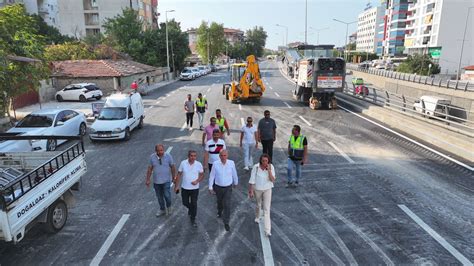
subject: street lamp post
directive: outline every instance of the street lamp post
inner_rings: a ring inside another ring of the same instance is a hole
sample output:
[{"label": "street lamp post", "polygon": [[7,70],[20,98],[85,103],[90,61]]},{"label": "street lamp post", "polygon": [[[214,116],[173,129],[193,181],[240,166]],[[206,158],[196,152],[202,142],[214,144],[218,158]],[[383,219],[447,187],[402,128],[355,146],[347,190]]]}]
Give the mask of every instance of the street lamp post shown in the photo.
[{"label": "street lamp post", "polygon": [[469,14],[470,10],[474,8],[474,5],[473,7],[469,7],[467,13],[465,27],[463,35],[462,44],[461,48],[459,61],[458,66],[457,75],[456,80],[459,80],[461,67],[463,52],[464,45],[465,39],[465,37],[467,29],[469,18]]},{"label": "street lamp post", "polygon": [[305,2],[305,44],[307,44],[307,11],[308,7],[307,9],[308,5],[307,0]]},{"label": "street lamp post", "polygon": [[357,21],[350,22],[346,22],[336,19],[332,19],[335,21],[342,23],[346,25],[346,32],[345,43],[344,54],[345,58],[343,59],[347,60],[347,53],[348,37],[348,27],[349,25],[357,22]]},{"label": "street lamp post", "polygon": [[288,46],[288,26],[283,25],[279,24],[276,24],[276,26],[285,28],[286,32],[286,46]]},{"label": "street lamp post", "polygon": [[165,21],[166,35],[166,43],[167,61],[167,71],[168,69],[167,76],[168,81],[169,79],[169,73],[170,69],[169,56],[168,37],[168,27],[167,25],[168,21],[167,17],[167,13],[176,11],[174,10],[168,10],[166,11],[165,12],[165,17],[166,23]]},{"label": "street lamp post", "polygon": [[319,35],[321,31],[329,29],[329,27],[322,28],[318,29],[315,29],[311,27],[309,28],[313,30],[317,33],[317,45],[319,45]]}]

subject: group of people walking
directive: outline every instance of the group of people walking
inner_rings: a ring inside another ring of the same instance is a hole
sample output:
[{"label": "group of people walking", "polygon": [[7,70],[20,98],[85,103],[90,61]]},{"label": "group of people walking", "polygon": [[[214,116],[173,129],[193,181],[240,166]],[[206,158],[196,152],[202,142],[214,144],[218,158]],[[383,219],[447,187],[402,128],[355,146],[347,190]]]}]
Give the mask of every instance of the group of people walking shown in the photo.
[{"label": "group of people walking", "polygon": [[[230,232],[231,199],[233,188],[239,184],[239,179],[234,161],[228,158],[228,151],[225,141],[225,137],[230,135],[229,123],[222,114],[221,110],[217,109],[215,115],[211,117],[209,125],[204,127],[203,123],[204,115],[208,107],[207,101],[200,92],[197,99],[193,101],[189,93],[184,105],[187,126],[192,131],[194,111],[198,112],[199,120],[199,128],[204,131],[202,137],[202,144],[204,151],[203,163],[197,161],[198,151],[189,149],[186,160],[181,161],[177,170],[172,156],[164,151],[164,146],[160,144],[155,145],[155,152],[151,155],[146,176],[146,186],[150,187],[153,176],[153,185],[160,208],[156,216],[168,215],[172,212],[171,201],[171,188],[173,183],[175,193],[181,193],[182,203],[187,209],[192,226],[196,227],[197,203],[199,194],[200,184],[204,179],[205,170],[209,171],[208,185],[209,193],[216,196],[217,208],[217,217],[222,218],[225,230]],[[255,222],[259,224],[263,210],[265,236],[271,236],[271,230],[270,211],[272,192],[276,178],[275,168],[272,163],[273,151],[273,144],[276,139],[276,122],[270,116],[270,111],[265,109],[263,118],[254,126],[252,117],[247,117],[247,123],[240,129],[240,146],[243,150],[244,170],[250,171],[248,196],[256,200],[256,211]],[[301,134],[300,126],[294,125],[288,144],[287,177],[287,187],[294,187],[298,185],[301,177],[301,166],[307,162],[307,138]],[[262,153],[257,164],[253,164],[253,152],[258,149],[259,141],[262,146]],[[296,175],[292,176],[293,169],[295,169]]]}]

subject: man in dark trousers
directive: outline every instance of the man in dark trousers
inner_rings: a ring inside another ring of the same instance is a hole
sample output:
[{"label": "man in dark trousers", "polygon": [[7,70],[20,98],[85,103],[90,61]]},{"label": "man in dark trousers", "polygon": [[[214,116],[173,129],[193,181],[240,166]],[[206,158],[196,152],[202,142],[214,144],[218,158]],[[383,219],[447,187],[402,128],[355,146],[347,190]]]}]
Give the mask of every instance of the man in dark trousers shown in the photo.
[{"label": "man in dark trousers", "polygon": [[238,185],[238,178],[236,169],[234,161],[227,159],[228,155],[227,150],[221,150],[219,154],[219,160],[215,162],[210,173],[209,182],[209,190],[211,194],[216,194],[217,200],[218,217],[222,217],[224,225],[226,231],[230,231],[230,212],[232,191],[232,187]]},{"label": "man in dark trousers", "polygon": [[270,111],[265,109],[264,114],[264,118],[260,119],[260,120],[258,124],[257,133],[258,141],[262,143],[262,153],[265,154],[265,153],[269,155],[271,160],[272,160],[273,152],[273,144],[276,139],[276,123],[274,119],[270,118]]}]

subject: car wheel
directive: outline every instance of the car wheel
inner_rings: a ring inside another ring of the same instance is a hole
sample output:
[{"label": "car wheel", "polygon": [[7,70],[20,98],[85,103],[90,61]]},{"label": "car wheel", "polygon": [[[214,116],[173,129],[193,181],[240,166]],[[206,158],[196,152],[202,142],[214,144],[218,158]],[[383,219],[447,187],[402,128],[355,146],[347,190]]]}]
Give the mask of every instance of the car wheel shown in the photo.
[{"label": "car wheel", "polygon": [[63,97],[61,95],[57,95],[56,98],[58,102],[62,102],[63,101]]},{"label": "car wheel", "polygon": [[143,127],[144,121],[143,117],[140,117],[140,120],[138,126],[137,125],[138,129],[144,128]]},{"label": "car wheel", "polygon": [[130,139],[131,135],[130,129],[128,127],[125,129],[125,133],[124,140],[127,141]]},{"label": "car wheel", "polygon": [[57,147],[57,140],[53,139],[48,139],[46,145],[46,150],[49,151],[55,151]]},{"label": "car wheel", "polygon": [[103,96],[100,96],[96,97],[96,100],[100,100],[102,97]]},{"label": "car wheel", "polygon": [[79,135],[81,136],[85,136],[86,134],[87,128],[85,123],[81,123],[79,129]]},{"label": "car wheel", "polygon": [[59,231],[63,228],[66,223],[68,215],[68,211],[66,203],[62,200],[59,200],[54,203],[48,208],[48,215],[46,224],[46,230],[51,233],[55,233]]},{"label": "car wheel", "polygon": [[79,98],[80,101],[82,102],[86,102],[87,100],[87,99],[84,95],[80,95]]}]

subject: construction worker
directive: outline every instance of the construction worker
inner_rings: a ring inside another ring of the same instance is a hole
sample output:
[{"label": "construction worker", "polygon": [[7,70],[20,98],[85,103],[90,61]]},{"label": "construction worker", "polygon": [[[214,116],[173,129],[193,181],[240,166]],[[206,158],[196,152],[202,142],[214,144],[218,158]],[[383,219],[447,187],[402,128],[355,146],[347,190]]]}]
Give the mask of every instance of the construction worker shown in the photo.
[{"label": "construction worker", "polygon": [[225,139],[225,134],[227,133],[228,137],[230,134],[230,132],[228,124],[226,119],[222,116],[221,111],[220,109],[216,109],[216,122],[222,134],[221,133],[221,138],[224,139]]},{"label": "construction worker", "polygon": [[195,103],[196,107],[196,111],[197,111],[200,128],[201,132],[203,129],[203,123],[205,112],[208,108],[208,104],[206,98],[205,99],[202,95],[202,93],[199,93]]},{"label": "construction worker", "polygon": [[[299,180],[301,177],[301,166],[307,162],[307,138],[303,135],[300,134],[302,128],[298,125],[294,125],[292,130],[292,134],[290,137],[288,147],[288,157],[287,174],[288,182],[286,187],[295,187],[299,185]],[[292,171],[294,166],[296,172],[295,181],[293,183]]]}]

